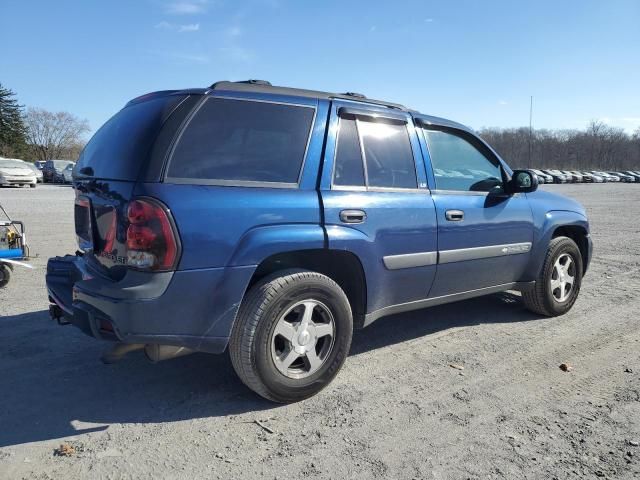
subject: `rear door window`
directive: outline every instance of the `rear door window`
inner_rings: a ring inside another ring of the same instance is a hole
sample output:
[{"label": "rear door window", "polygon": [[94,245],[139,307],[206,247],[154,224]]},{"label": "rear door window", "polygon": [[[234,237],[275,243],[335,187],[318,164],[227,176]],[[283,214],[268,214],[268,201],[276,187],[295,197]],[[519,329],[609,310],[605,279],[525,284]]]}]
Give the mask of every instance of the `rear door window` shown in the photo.
[{"label": "rear door window", "polygon": [[337,186],[369,187],[403,189],[417,189],[417,179],[413,154],[406,124],[397,122],[387,122],[383,120],[367,120],[368,117],[358,118],[343,115],[340,119],[335,162],[333,184]]},{"label": "rear door window", "polygon": [[393,123],[362,121],[358,120],[358,127],[360,131],[366,163],[368,185],[373,187],[394,188],[417,188],[415,164],[406,125]]},{"label": "rear door window", "polygon": [[298,182],[316,109],[311,107],[247,100],[208,98],[195,114],[181,135],[171,157],[167,172],[167,179],[183,183],[235,184],[239,185],[260,183],[294,185]]}]

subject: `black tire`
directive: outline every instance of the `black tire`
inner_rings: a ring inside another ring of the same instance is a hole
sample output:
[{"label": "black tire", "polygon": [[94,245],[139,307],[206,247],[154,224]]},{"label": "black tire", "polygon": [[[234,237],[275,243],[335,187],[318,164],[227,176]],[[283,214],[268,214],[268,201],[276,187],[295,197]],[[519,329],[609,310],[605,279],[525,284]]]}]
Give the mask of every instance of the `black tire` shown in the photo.
[{"label": "black tire", "polygon": [[[232,332],[229,345],[229,352],[233,367],[244,384],[252,390],[268,400],[281,403],[296,402],[313,396],[329,384],[337,374],[345,361],[350,348],[353,330],[352,314],[349,302],[344,292],[332,279],[319,273],[305,270],[293,269],[277,272],[260,281],[248,291],[240,307]],[[277,323],[292,306],[307,299],[320,302],[331,312],[334,328],[333,341],[325,359],[317,371],[306,378],[291,378],[282,373],[276,366],[272,353],[272,344]]]},{"label": "black tire", "polygon": [[30,183],[30,188],[36,188],[37,183],[36,185],[36,183],[32,183],[31,185]]},{"label": "black tire", "polygon": [[[583,265],[581,252],[575,242],[567,237],[560,236],[552,239],[549,245],[543,266],[536,282],[535,288],[522,293],[522,298],[527,309],[536,313],[550,317],[562,315],[571,309],[579,294],[583,272]],[[556,261],[565,254],[569,255],[574,264],[573,276],[574,280],[567,298],[563,301],[559,301],[552,291],[551,282]]]},{"label": "black tire", "polygon": [[3,264],[4,265],[0,265],[0,288],[2,288],[6,286],[9,282],[11,277],[11,270],[8,266]]}]

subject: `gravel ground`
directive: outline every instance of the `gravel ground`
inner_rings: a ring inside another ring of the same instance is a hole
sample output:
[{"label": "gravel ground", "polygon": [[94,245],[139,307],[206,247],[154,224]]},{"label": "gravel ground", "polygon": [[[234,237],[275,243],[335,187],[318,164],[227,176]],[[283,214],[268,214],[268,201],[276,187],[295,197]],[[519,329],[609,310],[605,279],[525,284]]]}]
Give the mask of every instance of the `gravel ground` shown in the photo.
[{"label": "gravel ground", "polygon": [[[34,271],[16,270],[11,284],[0,295],[0,478],[187,478],[358,478],[438,479],[533,478],[640,478],[640,298],[640,185],[606,185],[544,186],[576,198],[588,208],[596,251],[580,297],[571,312],[560,318],[545,319],[524,310],[516,294],[501,294],[382,319],[364,331],[356,332],[350,357],[334,383],[317,397],[295,405],[277,406],[257,398],[236,379],[227,356],[192,355],[153,366],[138,351],[117,365],[105,366],[98,360],[104,345],[69,327],[61,328],[48,319],[44,274],[47,257],[74,251],[72,189],[58,186],[0,190],[0,202],[27,225],[33,252],[39,254]],[[71,456],[56,456],[53,451],[66,442],[76,450]],[[559,370],[563,361],[574,367],[569,373]]]}]

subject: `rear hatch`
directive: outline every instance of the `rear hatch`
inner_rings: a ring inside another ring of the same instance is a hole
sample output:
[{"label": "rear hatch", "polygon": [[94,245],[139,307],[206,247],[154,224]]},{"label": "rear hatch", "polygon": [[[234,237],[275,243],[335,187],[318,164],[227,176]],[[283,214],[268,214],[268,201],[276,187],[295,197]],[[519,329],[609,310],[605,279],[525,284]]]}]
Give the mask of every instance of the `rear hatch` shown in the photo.
[{"label": "rear hatch", "polygon": [[75,168],[74,181],[76,189],[75,214],[75,226],[78,244],[89,264],[103,274],[117,280],[124,276],[127,266],[127,210],[134,193],[135,184],[142,175],[146,177],[151,155],[165,125],[171,123],[176,125],[180,122],[167,122],[190,95],[173,92],[159,92],[131,101],[98,130],[83,150]]}]

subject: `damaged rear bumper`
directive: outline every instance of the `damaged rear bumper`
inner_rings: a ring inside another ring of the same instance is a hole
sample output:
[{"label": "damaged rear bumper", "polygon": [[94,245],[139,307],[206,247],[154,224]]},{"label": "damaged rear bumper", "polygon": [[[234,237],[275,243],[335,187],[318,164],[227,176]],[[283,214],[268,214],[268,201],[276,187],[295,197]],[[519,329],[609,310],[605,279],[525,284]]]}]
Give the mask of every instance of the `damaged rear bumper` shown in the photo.
[{"label": "damaged rear bumper", "polygon": [[46,283],[51,304],[50,315],[62,324],[72,324],[88,335],[100,339],[126,343],[182,346],[197,351],[220,353],[225,350],[242,296],[255,268],[251,266],[152,273],[129,270],[120,281],[115,281],[92,271],[84,257],[69,255],[50,259],[47,266]]}]

